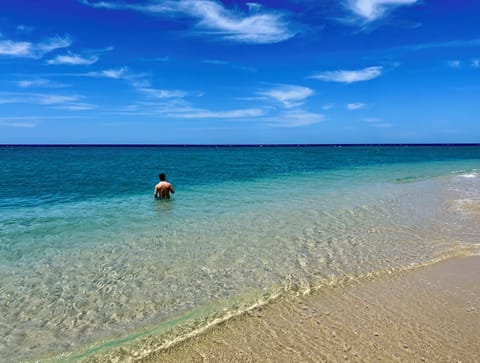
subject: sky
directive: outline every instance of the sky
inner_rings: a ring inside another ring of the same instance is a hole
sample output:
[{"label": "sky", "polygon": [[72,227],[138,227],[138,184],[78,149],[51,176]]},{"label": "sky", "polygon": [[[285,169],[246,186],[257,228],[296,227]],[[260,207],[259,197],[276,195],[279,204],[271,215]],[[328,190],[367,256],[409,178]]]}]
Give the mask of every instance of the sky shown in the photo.
[{"label": "sky", "polygon": [[480,137],[480,0],[300,0],[256,1],[180,0],[0,0],[0,144],[106,143],[111,144],[249,144],[400,143],[479,143]]}]

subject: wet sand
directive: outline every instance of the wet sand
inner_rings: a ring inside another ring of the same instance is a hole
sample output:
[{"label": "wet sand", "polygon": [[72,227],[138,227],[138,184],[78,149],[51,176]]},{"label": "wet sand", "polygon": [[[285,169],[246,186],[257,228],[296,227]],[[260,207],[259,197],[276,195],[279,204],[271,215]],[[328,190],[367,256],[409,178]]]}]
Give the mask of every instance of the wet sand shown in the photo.
[{"label": "wet sand", "polygon": [[379,361],[386,362],[480,362],[480,256],[457,258],[425,267],[392,275],[347,282],[342,286],[331,286],[320,289],[306,296],[288,296],[280,298],[267,305],[213,327],[204,333],[144,358],[141,362],[333,362],[342,361],[365,362]]}]

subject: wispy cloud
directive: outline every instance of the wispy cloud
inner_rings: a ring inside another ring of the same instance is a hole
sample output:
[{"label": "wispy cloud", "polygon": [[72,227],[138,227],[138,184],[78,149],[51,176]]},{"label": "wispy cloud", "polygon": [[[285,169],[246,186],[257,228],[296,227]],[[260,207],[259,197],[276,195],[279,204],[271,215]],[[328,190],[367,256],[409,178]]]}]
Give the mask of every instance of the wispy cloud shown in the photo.
[{"label": "wispy cloud", "polygon": [[279,85],[267,90],[262,91],[258,92],[258,95],[269,98],[281,103],[284,107],[289,108],[296,107],[302,105],[304,100],[314,94],[313,90],[307,87],[300,86],[294,85]]},{"label": "wispy cloud", "polygon": [[259,108],[248,108],[246,109],[239,109],[219,111],[214,111],[202,109],[191,109],[187,111],[175,112],[164,114],[168,117],[190,119],[239,119],[249,117],[258,117],[263,115],[264,111]]},{"label": "wispy cloud", "polygon": [[480,67],[480,59],[474,58],[475,59],[467,60],[449,60],[447,63],[448,66],[452,68],[457,69],[465,67],[470,67],[475,69],[479,69]]},{"label": "wispy cloud", "polygon": [[371,123],[375,123],[382,122],[382,119],[373,117],[368,117],[360,119],[364,122]]},{"label": "wispy cloud", "polygon": [[250,3],[249,7],[250,13],[245,13],[224,7],[222,3],[211,0],[155,0],[148,2],[134,4],[123,2],[96,1],[80,0],[83,4],[98,8],[117,9],[128,9],[155,15],[168,16],[188,17],[197,21],[196,28],[203,34],[213,34],[223,39],[235,42],[264,44],[282,42],[295,36],[296,32],[288,28],[290,24],[285,20],[285,16],[279,12],[270,12],[264,11],[263,7]]},{"label": "wispy cloud", "polygon": [[72,102],[62,105],[56,106],[53,108],[58,109],[72,111],[80,111],[89,110],[97,108],[97,106],[92,104],[80,102]]},{"label": "wispy cloud", "polygon": [[121,67],[121,68],[102,70],[101,71],[89,72],[85,74],[86,76],[95,77],[99,77],[115,79],[130,79],[132,75],[129,71],[127,67]]},{"label": "wispy cloud", "polygon": [[23,25],[25,24],[21,24],[17,26],[16,25],[16,30],[19,32],[25,33],[29,33],[35,30],[35,27],[31,26]]},{"label": "wispy cloud", "polygon": [[37,123],[31,121],[27,118],[0,118],[0,127],[4,127],[23,128],[32,128],[37,126]]},{"label": "wispy cloud", "polygon": [[96,56],[90,56],[86,57],[79,55],[71,53],[69,53],[65,55],[58,55],[54,58],[47,61],[47,64],[54,65],[90,65],[98,61],[99,58]]},{"label": "wispy cloud", "polygon": [[49,38],[39,43],[35,43],[24,41],[2,40],[0,42],[0,56],[4,56],[22,58],[40,59],[46,54],[58,49],[69,47],[72,44],[69,36],[60,37],[59,35],[55,37]]},{"label": "wispy cloud", "polygon": [[388,128],[393,127],[393,124],[386,122],[385,122],[380,118],[372,117],[368,117],[366,118],[362,118],[361,121],[368,123],[371,127],[380,128]]},{"label": "wispy cloud", "polygon": [[202,62],[204,63],[216,65],[228,65],[229,63],[230,62],[220,60],[210,59],[204,59]]},{"label": "wispy cloud", "polygon": [[370,125],[377,128],[389,128],[393,127],[393,124],[384,122],[380,122],[382,123],[374,123]]},{"label": "wispy cloud", "polygon": [[256,68],[252,67],[244,66],[233,63],[232,63],[228,61],[213,59],[205,59],[201,62],[208,64],[216,65],[221,66],[228,66],[234,69],[251,72],[256,72]]},{"label": "wispy cloud", "polygon": [[10,92],[4,92],[0,94],[0,104],[26,103],[44,105],[50,105],[76,101],[80,98],[77,96],[70,96],[54,94],[28,93]]},{"label": "wispy cloud", "polygon": [[436,42],[417,44],[408,46],[400,47],[400,48],[417,50],[428,49],[443,48],[476,47],[480,46],[480,39],[472,39],[468,40],[457,40],[441,42]]},{"label": "wispy cloud", "polygon": [[251,2],[247,2],[246,4],[250,11],[260,11],[262,9],[262,5],[258,3]]},{"label": "wispy cloud", "polygon": [[81,102],[85,97],[81,95],[67,95],[47,93],[34,93],[4,92],[0,94],[0,104],[29,104],[34,105],[47,106],[50,108],[54,108],[74,111],[83,110],[88,110],[96,107],[97,106]]},{"label": "wispy cloud", "polygon": [[158,99],[173,98],[182,98],[187,96],[187,92],[180,90],[171,90],[154,88],[149,80],[145,78],[146,74],[137,74],[132,72],[126,67],[119,68],[85,73],[84,76],[106,78],[123,80],[127,82],[138,92],[150,98]]},{"label": "wispy cloud", "polygon": [[366,22],[371,22],[384,17],[392,10],[400,6],[416,4],[419,0],[347,0],[345,4],[347,8],[354,14],[361,19]]},{"label": "wispy cloud", "polygon": [[61,83],[53,82],[47,79],[37,78],[38,79],[22,80],[16,82],[17,86],[21,88],[60,88],[69,87],[69,85]]},{"label": "wispy cloud", "polygon": [[325,121],[325,116],[321,114],[311,112],[299,109],[294,110],[290,110],[283,112],[276,116],[267,118],[263,120],[267,125],[275,127],[287,127],[289,128],[306,126],[314,124]]},{"label": "wispy cloud", "polygon": [[150,87],[137,87],[136,89],[140,92],[148,96],[148,97],[160,99],[169,98],[182,98],[186,96],[187,92],[179,90],[174,90],[158,89]]},{"label": "wispy cloud", "polygon": [[447,63],[449,67],[454,68],[460,68],[461,66],[461,61],[459,60],[449,60],[451,61],[447,61],[449,62]]},{"label": "wispy cloud", "polygon": [[357,70],[345,70],[327,71],[312,75],[310,78],[317,79],[324,81],[331,82],[347,83],[351,83],[370,80],[378,77],[382,75],[383,71],[383,66],[375,66]]},{"label": "wispy cloud", "polygon": [[361,109],[366,107],[367,106],[363,103],[358,102],[356,103],[351,103],[347,104],[347,109],[350,110],[356,110]]}]

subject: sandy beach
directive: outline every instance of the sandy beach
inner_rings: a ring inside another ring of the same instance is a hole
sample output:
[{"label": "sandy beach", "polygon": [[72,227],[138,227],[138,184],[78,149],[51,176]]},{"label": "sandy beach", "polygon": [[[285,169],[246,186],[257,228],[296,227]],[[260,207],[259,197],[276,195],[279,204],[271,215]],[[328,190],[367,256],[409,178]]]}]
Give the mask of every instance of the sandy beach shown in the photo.
[{"label": "sandy beach", "polygon": [[392,275],[347,282],[342,286],[331,286],[317,290],[309,295],[282,297],[267,305],[213,327],[205,333],[144,358],[142,362],[330,362],[342,361],[369,362],[375,361],[394,362],[478,362],[480,355],[480,344],[478,332],[480,328],[480,256],[456,258],[424,267]]}]

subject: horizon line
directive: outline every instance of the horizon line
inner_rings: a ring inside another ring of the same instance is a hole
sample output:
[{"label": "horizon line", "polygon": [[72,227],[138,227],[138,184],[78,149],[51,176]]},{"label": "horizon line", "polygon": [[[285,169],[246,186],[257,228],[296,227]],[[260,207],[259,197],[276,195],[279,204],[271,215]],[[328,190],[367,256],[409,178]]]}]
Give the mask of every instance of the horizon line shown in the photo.
[{"label": "horizon line", "polygon": [[181,143],[169,144],[162,144],[120,143],[56,143],[48,144],[39,143],[25,144],[21,143],[7,144],[0,144],[0,147],[180,147],[262,147],[327,147],[360,146],[480,146],[480,143],[450,143],[445,143],[251,143],[241,143],[237,144],[233,143],[211,144],[185,144]]}]

